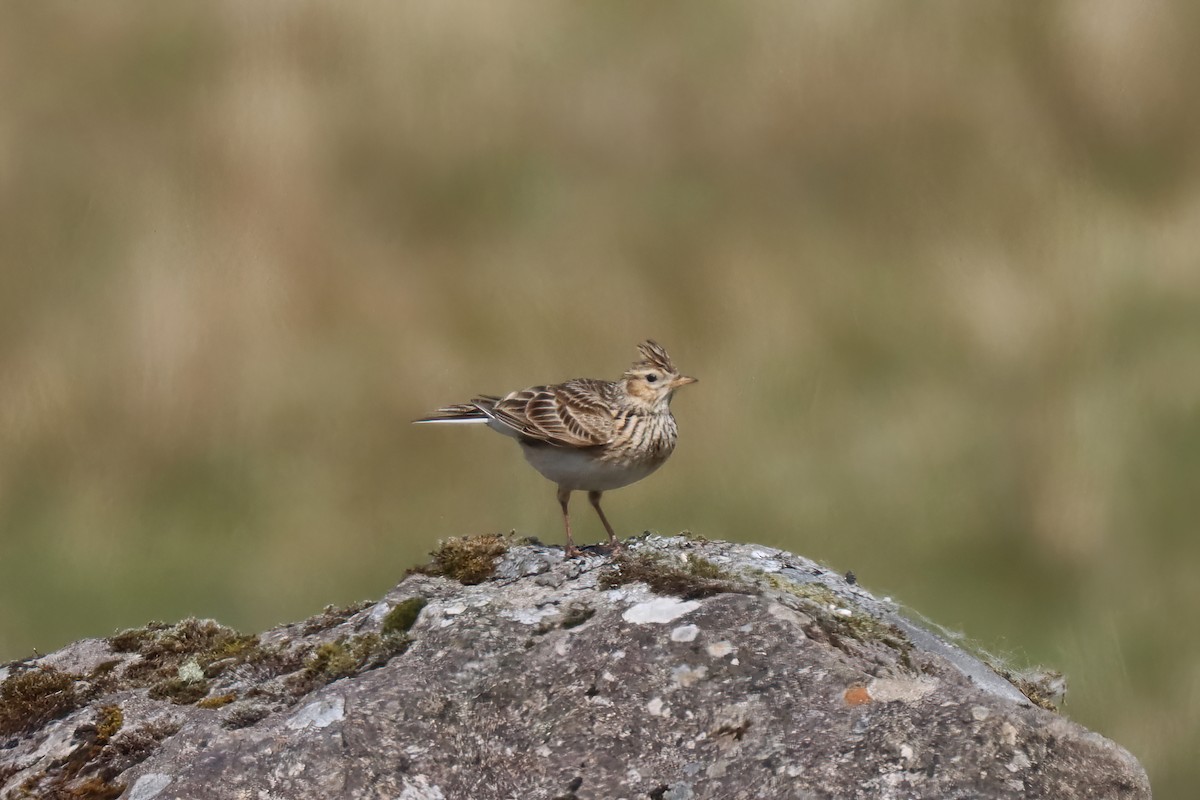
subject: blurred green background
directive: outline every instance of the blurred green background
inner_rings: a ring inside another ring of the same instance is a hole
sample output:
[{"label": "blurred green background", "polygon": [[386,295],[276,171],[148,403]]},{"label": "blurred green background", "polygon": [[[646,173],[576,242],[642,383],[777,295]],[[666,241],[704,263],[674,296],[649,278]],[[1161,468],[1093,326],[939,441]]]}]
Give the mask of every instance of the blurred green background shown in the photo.
[{"label": "blurred green background", "polygon": [[[441,537],[509,529],[561,542],[554,487],[526,466],[512,443],[481,429],[411,427],[407,421],[440,404],[576,376],[617,377],[643,337],[656,337],[700,384],[676,398],[682,443],[662,473],[609,497],[606,510],[620,532],[679,531],[785,547],[831,564],[1014,661],[1062,668],[1071,680],[1065,713],[1131,748],[1151,773],[1159,797],[1184,796],[1200,781],[1200,537],[1197,530],[1200,448],[1200,5],[1151,2],[461,3],[229,3],[198,4],[5,3],[0,48],[0,660],[159,618],[208,615],[250,631],[385,591]],[[577,539],[600,542],[604,531],[580,502]]]}]

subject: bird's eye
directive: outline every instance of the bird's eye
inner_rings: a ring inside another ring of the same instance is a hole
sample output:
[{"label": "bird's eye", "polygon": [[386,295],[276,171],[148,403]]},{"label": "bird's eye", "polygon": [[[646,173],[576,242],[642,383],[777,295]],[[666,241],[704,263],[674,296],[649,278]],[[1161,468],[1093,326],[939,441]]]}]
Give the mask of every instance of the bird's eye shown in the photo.
[{"label": "bird's eye", "polygon": [[655,373],[648,373],[646,376],[646,381],[650,383],[655,383],[658,379],[658,375]]}]

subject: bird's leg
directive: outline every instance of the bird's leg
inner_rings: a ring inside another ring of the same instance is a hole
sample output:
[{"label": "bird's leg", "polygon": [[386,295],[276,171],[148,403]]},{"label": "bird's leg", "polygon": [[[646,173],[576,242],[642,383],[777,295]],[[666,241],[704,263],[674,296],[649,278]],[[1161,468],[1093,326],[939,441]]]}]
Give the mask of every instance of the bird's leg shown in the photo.
[{"label": "bird's leg", "polygon": [[621,548],[613,529],[606,517],[600,505],[600,501],[602,492],[598,491],[589,491],[588,496],[589,500],[599,516],[605,528],[609,538],[609,543],[614,551],[619,551]]},{"label": "bird's leg", "polygon": [[574,545],[569,521],[568,506],[571,491],[560,486],[557,495],[562,511],[566,537],[566,557],[571,558],[579,556],[580,552]]}]

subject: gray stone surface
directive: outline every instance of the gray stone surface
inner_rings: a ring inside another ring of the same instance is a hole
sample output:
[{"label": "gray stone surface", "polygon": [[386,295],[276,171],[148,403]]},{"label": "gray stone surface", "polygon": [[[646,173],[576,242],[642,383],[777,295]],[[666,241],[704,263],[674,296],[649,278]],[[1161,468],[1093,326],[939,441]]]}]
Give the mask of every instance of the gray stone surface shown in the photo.
[{"label": "gray stone surface", "polygon": [[[410,575],[381,601],[269,631],[249,644],[197,626],[154,629],[116,642],[86,639],[47,657],[8,666],[8,680],[53,668],[76,678],[77,707],[47,722],[0,736],[0,797],[57,797],[56,792],[90,785],[91,797],[161,798],[378,798],[382,800],[792,798],[1148,798],[1145,772],[1124,749],[1053,712],[1034,706],[1007,681],[950,642],[898,616],[896,608],[806,559],[766,547],[649,536],[633,543],[620,567],[597,552],[566,562],[557,548],[513,546],[489,580],[468,587],[446,577]],[[383,635],[394,606],[417,596],[427,601],[409,632]],[[638,568],[674,577],[674,598],[641,582],[623,583]],[[209,709],[167,692],[194,685],[199,674]],[[209,637],[193,652],[187,650],[199,629]]]}]

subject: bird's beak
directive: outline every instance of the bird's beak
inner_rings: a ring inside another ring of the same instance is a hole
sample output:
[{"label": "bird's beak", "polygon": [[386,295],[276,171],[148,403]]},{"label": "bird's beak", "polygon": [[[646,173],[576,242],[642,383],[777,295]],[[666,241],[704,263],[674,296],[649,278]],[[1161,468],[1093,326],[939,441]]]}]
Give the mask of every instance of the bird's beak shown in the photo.
[{"label": "bird's beak", "polygon": [[699,379],[689,376],[680,376],[671,382],[670,387],[672,390],[689,384],[696,383]]}]

